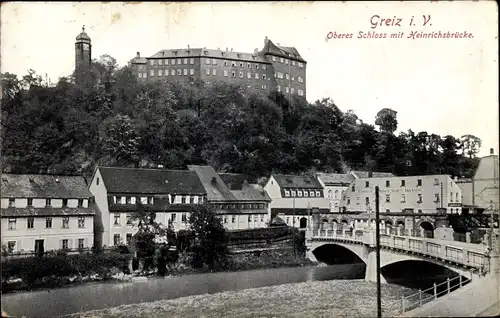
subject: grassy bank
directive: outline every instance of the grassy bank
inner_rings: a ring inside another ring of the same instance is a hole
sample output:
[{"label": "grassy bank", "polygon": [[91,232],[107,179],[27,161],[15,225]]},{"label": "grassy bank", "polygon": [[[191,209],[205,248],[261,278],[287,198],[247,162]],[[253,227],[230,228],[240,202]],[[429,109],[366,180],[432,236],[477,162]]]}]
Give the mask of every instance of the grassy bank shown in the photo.
[{"label": "grassy bank", "polygon": [[[351,317],[371,317],[376,316],[376,288],[375,284],[358,280],[339,280],[335,281],[320,281],[281,285],[276,286],[185,297],[176,299],[129,305],[70,315],[64,317],[71,318],[96,317],[212,317]],[[404,294],[410,294],[414,292],[410,289],[395,285],[382,285],[382,303],[384,314],[390,316],[396,313],[397,307],[394,303]]]}]

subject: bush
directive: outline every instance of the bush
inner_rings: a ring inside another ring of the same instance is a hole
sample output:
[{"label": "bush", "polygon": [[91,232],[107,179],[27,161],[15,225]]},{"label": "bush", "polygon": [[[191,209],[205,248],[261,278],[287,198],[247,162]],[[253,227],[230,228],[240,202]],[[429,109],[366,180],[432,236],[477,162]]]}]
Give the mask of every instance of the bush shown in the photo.
[{"label": "bush", "polygon": [[64,254],[46,257],[11,258],[2,260],[2,289],[8,280],[16,278],[20,278],[30,287],[36,285],[53,276],[62,277],[70,277],[75,276],[82,277],[97,274],[104,278],[108,278],[111,274],[114,267],[126,273],[130,272],[128,266],[129,265],[130,255],[116,253],[92,254],[82,254],[66,255]]}]

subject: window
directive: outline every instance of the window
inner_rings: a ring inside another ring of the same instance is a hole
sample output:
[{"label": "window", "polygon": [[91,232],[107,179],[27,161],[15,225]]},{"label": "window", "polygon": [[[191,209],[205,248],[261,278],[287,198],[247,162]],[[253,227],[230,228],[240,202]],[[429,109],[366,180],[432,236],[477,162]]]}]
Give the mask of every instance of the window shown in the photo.
[{"label": "window", "polygon": [[248,222],[250,223],[252,220],[251,215],[248,215]]},{"label": "window", "polygon": [[459,202],[459,193],[456,193],[455,200],[457,202]]},{"label": "window", "polygon": [[228,217],[226,216],[224,216],[223,221],[224,223],[228,223]]},{"label": "window", "polygon": [[140,200],[141,204],[147,204],[147,197],[141,197]]},{"label": "window", "polygon": [[454,193],[450,192],[450,202],[453,202],[453,194]]},{"label": "window", "polygon": [[389,203],[390,201],[390,194],[386,194],[386,202]]},{"label": "window", "polygon": [[132,203],[131,200],[132,202],[132,197],[126,197],[126,204],[132,204]]},{"label": "window", "polygon": [[163,60],[162,62],[162,60],[158,60],[158,64],[161,65],[162,65]]},{"label": "window", "polygon": [[294,67],[295,65],[295,61],[292,60],[291,62]]},{"label": "window", "polygon": [[272,61],[276,62],[274,61],[276,61],[276,57],[274,56],[272,56]]},{"label": "window", "polygon": [[177,69],[177,75],[182,75],[182,69]]},{"label": "window", "polygon": [[186,76],[188,75],[188,69],[183,69],[183,75]]},{"label": "window", "polygon": [[150,70],[150,76],[154,76],[154,70]]},{"label": "window", "polygon": [[228,71],[226,70],[224,70],[223,73],[226,78],[228,75]]},{"label": "window", "polygon": [[131,215],[127,213],[126,218],[126,224],[128,225],[132,225],[132,217]]},{"label": "window", "polygon": [[260,221],[262,224],[264,221],[264,216],[261,216]]},{"label": "window", "polygon": [[27,206],[31,207],[33,204],[33,199],[32,198],[28,198],[27,201]]},{"label": "window", "polygon": [[17,220],[14,218],[9,218],[8,223],[8,229],[11,230],[15,230],[16,228],[16,224]]},{"label": "window", "polygon": [[184,58],[184,64],[188,64],[188,59],[186,58]]},{"label": "window", "polygon": [[255,79],[259,80],[257,79],[259,79],[259,74],[257,73],[255,73]]},{"label": "window", "polygon": [[212,65],[217,65],[217,60],[216,59],[212,59]]},{"label": "window", "polygon": [[289,78],[289,74],[287,73],[286,72],[285,76],[287,80],[291,79]]},{"label": "window", "polygon": [[298,190],[297,193],[299,197],[302,197],[303,192],[300,190]]},{"label": "window", "polygon": [[422,194],[418,194],[417,204],[418,203],[422,203],[423,202],[422,199]]},{"label": "window", "polygon": [[386,213],[390,213],[390,209],[386,209]]},{"label": "window", "polygon": [[175,71],[173,68],[171,71],[171,75],[174,76],[175,75]]},{"label": "window", "polygon": [[350,198],[348,198],[347,201],[347,205],[350,205]]},{"label": "window", "polygon": [[85,226],[85,218],[84,216],[80,216],[79,218],[78,216],[78,228],[84,228]]},{"label": "window", "polygon": [[85,247],[84,244],[84,239],[80,238],[79,240],[78,238],[78,249],[83,249]]},{"label": "window", "polygon": [[296,191],[295,190],[291,190],[291,196],[294,197],[296,196]]},{"label": "window", "polygon": [[159,69],[161,70],[158,70],[158,76],[162,76],[163,74],[163,70]]},{"label": "window", "polygon": [[422,209],[418,209],[418,213],[423,213]]},{"label": "window", "polygon": [[255,67],[257,69],[259,69],[259,64],[256,64]]},{"label": "window", "polygon": [[232,223],[235,223],[236,221],[236,216],[233,215],[232,218]]},{"label": "window", "polygon": [[44,205],[48,206],[51,206],[51,199],[46,199],[46,204]]},{"label": "window", "polygon": [[142,75],[142,73],[138,73],[138,77],[141,78],[142,78],[143,73]]},{"label": "window", "polygon": [[84,200],[82,199],[78,199],[78,207],[83,207]]},{"label": "window", "polygon": [[243,72],[239,72],[239,77],[242,78],[244,77],[244,73]]},{"label": "window", "polygon": [[315,192],[314,191],[310,191],[309,195],[310,193],[310,197],[315,197]]},{"label": "window", "polygon": [[233,61],[232,63],[232,67],[236,67],[236,62]]},{"label": "window", "polygon": [[114,238],[113,242],[115,246],[118,245],[120,245],[121,241],[121,239],[120,234],[114,234],[114,235],[113,239]]},{"label": "window", "polygon": [[365,181],[365,187],[369,187],[369,181]]},{"label": "window", "polygon": [[119,213],[115,213],[114,216],[114,225],[120,225],[120,215]]},{"label": "window", "polygon": [[284,192],[286,197],[290,196],[290,191],[289,190],[285,190]]},{"label": "window", "polygon": [[258,222],[258,215],[254,215],[254,222]]},{"label": "window", "polygon": [[369,197],[365,197],[365,203],[367,206],[370,202],[370,201]]},{"label": "window", "polygon": [[405,194],[401,194],[401,203],[406,203],[406,198]]},{"label": "window", "polygon": [[9,253],[13,253],[15,251],[16,241],[8,241],[8,251]]},{"label": "window", "polygon": [[62,220],[62,228],[67,228],[65,229],[69,228],[69,217],[63,217]]},{"label": "window", "polygon": [[295,92],[294,88],[291,88],[291,94],[294,94]]},{"label": "window", "polygon": [[250,79],[252,78],[252,76],[251,72],[247,72],[247,78]]},{"label": "window", "polygon": [[299,67],[303,67],[303,63],[299,62],[298,63]]},{"label": "window", "polygon": [[126,244],[128,245],[132,245],[133,241],[132,243],[132,233],[127,233],[126,236]]},{"label": "window", "polygon": [[31,217],[27,219],[27,228],[29,229],[33,229],[34,227],[34,219],[35,218]]},{"label": "window", "polygon": [[288,86],[286,87],[285,88],[286,93],[289,93],[289,87]]},{"label": "window", "polygon": [[186,203],[186,196],[181,196],[181,203],[184,204]]},{"label": "window", "polygon": [[176,213],[172,213],[171,216],[171,222],[176,222],[176,218],[177,214]]},{"label": "window", "polygon": [[351,187],[351,191],[354,192],[355,192],[355,185],[352,185]]},{"label": "window", "polygon": [[147,73],[145,73],[147,72],[143,73],[143,78],[147,78]]},{"label": "window", "polygon": [[195,71],[194,73],[194,69],[190,69],[190,75],[194,75]]},{"label": "window", "polygon": [[61,248],[64,249],[68,249],[68,239],[63,239],[61,242]]},{"label": "window", "polygon": [[422,186],[422,181],[423,180],[419,179],[417,181],[417,186]]},{"label": "window", "polygon": [[190,58],[190,64],[194,64],[194,58]]},{"label": "window", "polygon": [[440,202],[440,198],[438,193],[435,193],[435,197],[434,202],[436,203]]},{"label": "window", "polygon": [[304,94],[303,90],[298,89],[300,90],[298,90],[298,95],[301,96],[305,95]]},{"label": "window", "polygon": [[9,198],[9,207],[15,207],[15,198]]},{"label": "window", "polygon": [[401,180],[401,187],[404,187],[405,185],[405,180]]},{"label": "window", "polygon": [[148,204],[154,204],[154,197],[148,197]]},{"label": "window", "polygon": [[236,72],[234,71],[232,71],[232,78],[235,78],[236,76]]},{"label": "window", "polygon": [[187,214],[186,213],[182,213],[181,217],[181,221],[184,223],[188,222],[187,221]]},{"label": "window", "polygon": [[241,61],[239,64],[239,67],[243,68],[241,67],[243,67],[243,63]]},{"label": "window", "polygon": [[279,84],[277,87],[277,91],[280,92],[281,92],[281,88]]},{"label": "window", "polygon": [[52,219],[51,217],[47,217],[46,220],[46,228],[52,228]]},{"label": "window", "polygon": [[154,65],[154,60],[150,60],[150,65]]},{"label": "window", "polygon": [[385,183],[386,187],[390,187],[390,182],[388,179]]},{"label": "window", "polygon": [[262,79],[265,80],[266,80],[266,74],[262,74]]},{"label": "window", "polygon": [[182,64],[182,60],[181,59],[177,59],[177,64],[180,65]]},{"label": "window", "polygon": [[284,59],[282,58],[280,58],[280,63],[284,63]]},{"label": "window", "polygon": [[212,69],[212,76],[216,76],[216,69]]}]

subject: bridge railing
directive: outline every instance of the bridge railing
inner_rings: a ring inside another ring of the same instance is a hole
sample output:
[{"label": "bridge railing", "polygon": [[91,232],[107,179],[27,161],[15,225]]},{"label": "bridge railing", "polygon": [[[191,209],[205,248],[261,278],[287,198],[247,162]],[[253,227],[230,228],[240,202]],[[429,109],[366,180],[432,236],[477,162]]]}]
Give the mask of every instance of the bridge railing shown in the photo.
[{"label": "bridge railing", "polygon": [[450,279],[448,276],[447,280],[439,284],[434,283],[432,287],[424,290],[419,290],[417,293],[406,296],[402,296],[400,300],[388,305],[387,309],[397,308],[395,314],[402,314],[406,312],[421,306],[424,304],[434,300],[459,288],[470,282],[471,282],[472,278],[467,278],[460,275]]},{"label": "bridge railing", "polygon": [[[486,271],[489,266],[489,259],[484,250],[474,246],[470,248],[463,246],[456,246],[445,244],[443,242],[429,238],[391,235],[380,233],[380,245],[384,248],[390,248],[403,250],[416,253],[424,254],[431,257],[435,257],[447,261],[454,262],[478,268],[482,271]],[[348,231],[348,230],[339,231],[331,230],[319,230],[308,233],[309,237],[322,239],[333,238],[356,242],[363,242],[369,244],[374,244],[374,232],[365,232],[361,230]]]}]

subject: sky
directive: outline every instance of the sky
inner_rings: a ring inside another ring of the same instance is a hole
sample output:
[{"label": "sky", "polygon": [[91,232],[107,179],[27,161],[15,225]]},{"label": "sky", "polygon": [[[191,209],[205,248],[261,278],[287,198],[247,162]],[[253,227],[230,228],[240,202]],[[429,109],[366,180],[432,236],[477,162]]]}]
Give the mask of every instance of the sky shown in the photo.
[{"label": "sky", "polygon": [[[498,154],[498,17],[497,6],[495,1],[361,2],[293,2],[149,3],[128,4],[116,2],[107,3],[5,2],[1,4],[1,72],[10,72],[22,76],[31,68],[45,78],[45,74],[55,83],[59,77],[71,74],[74,68],[74,41],[84,24],[92,42],[92,58],[108,53],[123,66],[139,52],[144,56],[150,56],[163,49],[198,47],[229,49],[242,52],[253,52],[254,48],[263,48],[265,36],[282,46],[295,46],[307,62],[307,98],[310,102],[329,96],[342,111],[352,110],[365,122],[373,124],[378,111],[385,107],[397,111],[398,127],[397,133],[408,129],[458,137],[470,133],[482,139],[481,156],[488,155],[490,147]],[[473,38],[408,38],[411,32],[467,32]],[[386,38],[358,38],[360,32],[386,34]],[[352,34],[351,38],[330,38],[334,31],[338,34]],[[403,38],[390,38],[391,33],[403,32]]]}]

